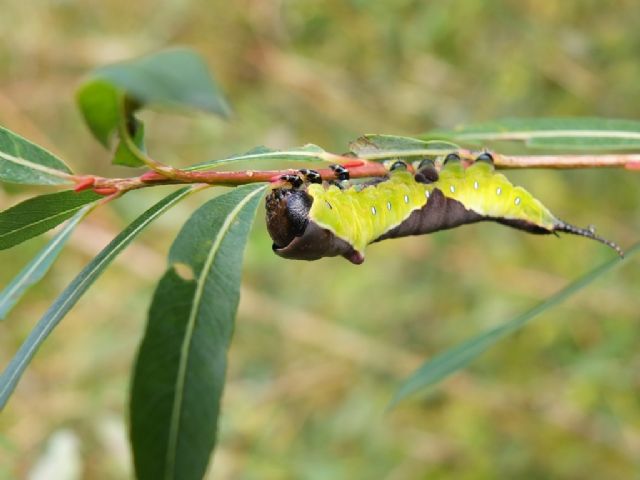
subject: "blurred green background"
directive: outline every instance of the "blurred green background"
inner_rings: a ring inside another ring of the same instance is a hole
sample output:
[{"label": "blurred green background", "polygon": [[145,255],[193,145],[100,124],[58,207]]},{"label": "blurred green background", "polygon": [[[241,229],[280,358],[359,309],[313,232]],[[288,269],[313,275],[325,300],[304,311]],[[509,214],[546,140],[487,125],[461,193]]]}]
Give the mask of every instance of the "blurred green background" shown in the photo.
[{"label": "blurred green background", "polygon": [[[260,212],[246,254],[245,281],[228,376],[219,446],[208,477],[225,479],[632,478],[640,475],[640,273],[635,260],[503,342],[461,374],[389,413],[383,410],[402,379],[428,357],[517,314],[613,255],[605,246],[575,238],[534,237],[495,225],[475,225],[426,237],[395,240],[370,247],[366,263],[358,268],[339,258],[309,263],[286,261],[272,255]],[[333,152],[345,152],[347,142],[363,133],[416,134],[437,127],[515,116],[601,116],[640,119],[640,10],[636,1],[480,1],[268,1],[35,0],[3,2],[0,18],[0,123],[59,154],[78,171],[118,176],[128,171],[108,165],[108,156],[87,132],[72,101],[75,88],[90,68],[176,44],[192,46],[204,55],[235,109],[230,123],[202,115],[183,116],[145,112],[150,152],[159,159],[181,166],[244,151],[262,143],[277,148],[313,142]],[[202,192],[155,223],[95,285],[40,350],[0,420],[0,478],[26,478],[55,458],[65,458],[87,479],[122,479],[131,477],[125,432],[129,372],[154,284],[165,267],[165,252],[183,221],[208,194]],[[530,171],[509,173],[510,178],[526,186],[560,216],[578,225],[597,224],[599,232],[627,247],[640,237],[640,178],[636,172],[596,171]],[[89,259],[136,214],[171,189],[164,187],[139,193],[95,213],[82,225],[49,275],[0,326],[0,363],[6,364],[49,303]],[[7,283],[47,239],[36,239],[0,255],[0,287]],[[40,190],[1,185],[0,206],[4,208]]]}]

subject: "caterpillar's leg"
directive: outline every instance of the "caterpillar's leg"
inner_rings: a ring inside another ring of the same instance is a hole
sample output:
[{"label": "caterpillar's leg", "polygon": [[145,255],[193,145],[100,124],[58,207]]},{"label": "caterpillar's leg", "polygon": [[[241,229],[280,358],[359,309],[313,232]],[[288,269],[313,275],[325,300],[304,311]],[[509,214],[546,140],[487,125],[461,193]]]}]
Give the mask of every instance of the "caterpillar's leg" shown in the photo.
[{"label": "caterpillar's leg", "polygon": [[417,172],[415,175],[415,180],[420,183],[429,184],[438,181],[439,177],[438,171],[436,169],[434,160],[430,158],[424,158],[419,164],[417,168]]},{"label": "caterpillar's leg", "polygon": [[279,176],[279,180],[285,182],[289,183],[293,189],[300,189],[303,185],[313,183],[322,183],[322,179],[320,174],[316,170],[306,169],[300,169],[297,173],[293,174],[287,174]]},{"label": "caterpillar's leg", "polygon": [[450,163],[457,163],[461,162],[461,160],[460,156],[456,153],[449,153],[445,158],[442,165],[446,165]]},{"label": "caterpillar's leg", "polygon": [[345,167],[341,165],[337,164],[333,164],[328,167],[335,172],[336,180],[328,183],[335,185],[341,189],[345,189],[349,184],[348,182],[350,178],[349,170]]},{"label": "caterpillar's leg", "polygon": [[304,184],[304,180],[303,179],[300,175],[296,174],[284,174],[279,177],[279,180],[289,183],[293,189],[298,189]]},{"label": "caterpillar's leg", "polygon": [[388,166],[389,171],[406,170],[408,169],[408,164],[404,161],[400,160],[396,160]]},{"label": "caterpillar's leg", "polygon": [[492,155],[488,152],[485,152],[477,156],[474,162],[481,162],[486,163],[492,166],[494,165],[494,160]]},{"label": "caterpillar's leg", "polygon": [[299,172],[300,174],[303,178],[305,182],[310,183],[316,183],[321,184],[322,182],[322,178],[320,174],[316,170],[308,169],[300,169]]},{"label": "caterpillar's leg", "polygon": [[348,181],[350,177],[349,172],[349,170],[343,166],[338,164],[334,164],[329,166],[330,169],[334,171],[335,174],[338,181]]},{"label": "caterpillar's leg", "polygon": [[[441,179],[445,177],[449,178],[452,182],[457,182],[462,179],[465,175],[465,169],[460,156],[458,153],[453,152],[448,154],[444,159],[442,166],[439,173]],[[459,188],[456,185],[455,188]]]},{"label": "caterpillar's leg", "polygon": [[[495,168],[493,156],[488,152],[486,151],[476,156],[473,162],[466,170],[465,176],[474,178],[474,189],[478,190],[478,185],[485,184],[494,173]],[[488,177],[486,178],[479,178],[481,177]]]}]

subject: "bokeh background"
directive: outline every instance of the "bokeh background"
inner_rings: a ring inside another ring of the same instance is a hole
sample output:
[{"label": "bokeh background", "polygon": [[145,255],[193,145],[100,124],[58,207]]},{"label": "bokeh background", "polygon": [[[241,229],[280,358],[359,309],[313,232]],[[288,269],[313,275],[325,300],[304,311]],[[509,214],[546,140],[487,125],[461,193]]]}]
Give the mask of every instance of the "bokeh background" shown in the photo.
[{"label": "bokeh background", "polygon": [[[386,414],[384,408],[403,378],[428,357],[521,312],[612,255],[604,246],[579,239],[530,236],[495,225],[476,225],[430,236],[385,242],[370,248],[366,264],[356,267],[339,258],[307,263],[286,261],[272,255],[260,212],[246,252],[243,293],[230,362],[219,445],[209,477],[218,479],[633,478],[640,467],[640,273],[635,259],[504,341],[461,374]],[[266,145],[278,148],[313,142],[337,153],[361,133],[417,134],[432,128],[512,116],[575,116],[640,117],[640,10],[636,1],[481,1],[269,1],[34,0],[3,2],[0,18],[0,124],[52,149],[79,171],[115,176],[127,173],[108,164],[108,156],[85,129],[73,101],[74,90],[90,68],[176,44],[192,46],[204,55],[235,109],[229,123],[202,115],[182,116],[145,112],[151,154],[164,161],[182,166]],[[40,350],[0,420],[0,478],[22,478],[44,472],[59,458],[90,480],[131,478],[125,431],[129,373],[155,282],[165,267],[165,253],[180,225],[208,193],[201,193],[158,220],[100,279]],[[532,191],[562,217],[578,224],[596,224],[600,232],[626,246],[640,238],[640,176],[629,171],[513,171],[509,176]],[[94,213],[78,230],[51,273],[0,326],[0,363],[6,364],[54,296],[109,239],[169,188],[163,187],[128,198]],[[47,240],[38,238],[0,255],[0,286],[4,286]],[[4,208],[41,190],[1,185],[0,206]]]}]

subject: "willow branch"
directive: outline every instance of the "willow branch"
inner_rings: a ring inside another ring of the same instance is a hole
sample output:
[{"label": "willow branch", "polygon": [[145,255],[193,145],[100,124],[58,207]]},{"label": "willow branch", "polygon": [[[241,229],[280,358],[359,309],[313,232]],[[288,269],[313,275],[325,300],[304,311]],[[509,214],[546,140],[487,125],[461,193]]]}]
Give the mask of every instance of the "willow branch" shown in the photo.
[{"label": "willow branch", "polygon": [[[236,186],[245,184],[277,181],[284,175],[298,174],[298,169],[221,171],[213,170],[184,170],[172,168],[168,171],[163,170],[154,169],[136,177],[124,178],[107,178],[92,176],[75,176],[76,191],[91,189],[102,195],[121,195],[128,191],[152,186],[178,184],[198,184],[228,186]],[[490,152],[493,156],[496,167],[503,169],[528,168],[546,168],[563,169],[613,167],[640,170],[640,154],[566,155],[549,155],[513,156]],[[349,168],[350,178],[383,177],[389,172],[383,163],[368,160],[366,153],[360,158],[337,155],[326,152],[325,156]],[[466,166],[470,165],[481,152],[462,149],[457,151]],[[335,172],[329,168],[317,169],[323,180],[336,180]],[[380,158],[380,154],[376,153],[376,158]]]},{"label": "willow branch", "polygon": [[[278,180],[281,176],[298,173],[299,169],[285,169],[281,170],[252,170],[230,171],[196,171],[174,170],[171,179],[156,171],[149,171],[138,177],[124,178],[107,178],[88,176],[80,177],[76,187],[76,191],[91,189],[101,194],[108,195],[118,192],[123,193],[127,191],[157,185],[188,184],[201,184],[225,186],[235,186],[253,183],[273,182]],[[359,178],[378,177],[386,175],[388,171],[383,164],[356,159],[351,159],[341,164],[349,168],[350,178]],[[335,172],[329,168],[317,169],[323,180],[336,180]]]},{"label": "willow branch", "polygon": [[494,153],[494,159],[496,167],[508,169],[517,168],[540,168],[563,169],[590,168],[615,167],[620,167],[634,170],[640,168],[640,154],[607,154],[597,155],[593,154],[577,155],[547,155],[513,156],[505,155]]}]

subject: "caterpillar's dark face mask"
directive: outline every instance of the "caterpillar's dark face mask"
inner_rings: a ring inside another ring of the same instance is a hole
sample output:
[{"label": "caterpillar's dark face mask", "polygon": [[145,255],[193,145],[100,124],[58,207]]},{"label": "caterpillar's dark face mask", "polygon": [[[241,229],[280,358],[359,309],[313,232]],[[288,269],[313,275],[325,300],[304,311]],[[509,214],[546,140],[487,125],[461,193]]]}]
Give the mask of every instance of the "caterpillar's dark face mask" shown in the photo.
[{"label": "caterpillar's dark face mask", "polygon": [[268,231],[274,243],[272,247],[274,252],[283,258],[305,260],[315,260],[325,257],[341,255],[353,263],[358,264],[364,262],[364,257],[359,253],[347,242],[337,237],[330,231],[321,227],[309,218],[309,212],[314,199],[303,190],[277,188],[272,190],[266,199],[266,221]]}]

